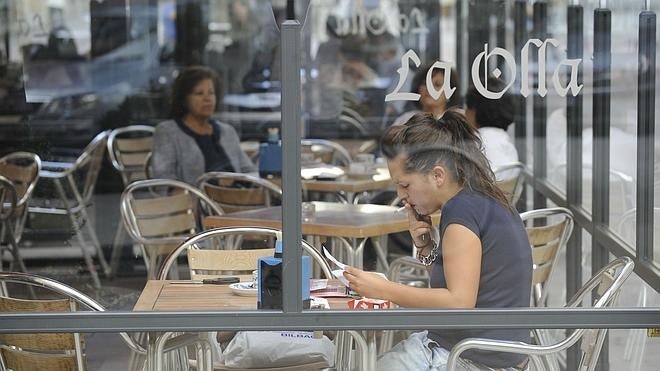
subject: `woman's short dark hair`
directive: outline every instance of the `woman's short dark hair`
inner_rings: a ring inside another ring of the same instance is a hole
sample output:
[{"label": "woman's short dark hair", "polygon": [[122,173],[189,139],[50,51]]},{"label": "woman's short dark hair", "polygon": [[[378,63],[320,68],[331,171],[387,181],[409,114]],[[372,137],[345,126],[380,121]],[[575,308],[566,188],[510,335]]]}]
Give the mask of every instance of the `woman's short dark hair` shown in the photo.
[{"label": "woman's short dark hair", "polygon": [[[450,86],[456,88],[456,89],[446,104],[446,109],[454,107],[460,106],[461,102],[459,82],[457,71],[453,68],[451,68],[450,75]],[[422,85],[426,85],[426,76],[431,66],[430,64],[428,65],[423,65],[418,68],[413,78],[411,86],[411,90],[413,93],[417,93]],[[421,100],[411,102],[415,107],[420,110],[422,109]],[[440,73],[444,75],[444,69],[436,68],[433,73],[434,74]]]},{"label": "woman's short dark hair", "polygon": [[[468,91],[466,95],[466,103],[467,109],[474,110],[478,127],[495,127],[507,130],[508,126],[514,121],[515,105],[514,97],[506,91],[499,99],[491,99],[484,97],[473,85]],[[488,90],[492,92],[499,92],[503,91],[506,85],[502,80],[491,76],[487,80]]]},{"label": "woman's short dark hair", "polygon": [[174,119],[180,119],[188,113],[187,102],[187,98],[197,84],[202,81],[208,79],[212,80],[216,96],[216,108],[220,100],[221,94],[220,78],[214,70],[204,66],[190,66],[182,70],[174,81],[172,89],[170,111],[170,117]]}]

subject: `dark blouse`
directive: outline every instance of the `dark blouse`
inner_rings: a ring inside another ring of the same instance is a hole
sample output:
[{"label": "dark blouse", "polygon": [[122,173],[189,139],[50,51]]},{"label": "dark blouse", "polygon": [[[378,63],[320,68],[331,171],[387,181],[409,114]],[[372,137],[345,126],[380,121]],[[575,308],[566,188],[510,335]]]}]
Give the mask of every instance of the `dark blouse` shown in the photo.
[{"label": "dark blouse", "polygon": [[211,135],[205,135],[196,133],[184,124],[182,120],[176,120],[176,122],[182,131],[193,138],[202,152],[205,162],[205,172],[215,171],[234,172],[235,171],[226,153],[220,145],[220,128],[211,120],[212,131]]},{"label": "dark blouse", "polygon": [[[434,263],[431,275],[431,287],[446,288],[447,284],[445,280],[441,243],[447,227],[452,224],[459,224],[467,228],[480,238],[482,250],[481,271],[476,306],[478,308],[529,308],[532,276],[532,257],[526,231],[518,213],[507,209],[496,201],[479,193],[463,190],[453,197],[443,206],[440,227],[440,254]],[[450,349],[462,339],[473,337],[512,341],[530,342],[530,334],[528,329],[485,329],[468,330],[429,330],[429,337],[445,349]],[[505,368],[517,365],[525,359],[525,355],[509,353],[470,350],[463,353],[464,357],[485,365],[496,368]]]}]

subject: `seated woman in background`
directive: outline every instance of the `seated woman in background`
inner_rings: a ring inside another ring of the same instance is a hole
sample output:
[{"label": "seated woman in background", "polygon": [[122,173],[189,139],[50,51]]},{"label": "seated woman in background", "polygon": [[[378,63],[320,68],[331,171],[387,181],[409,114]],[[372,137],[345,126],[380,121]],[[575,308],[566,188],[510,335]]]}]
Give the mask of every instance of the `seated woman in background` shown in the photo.
[{"label": "seated woman in background", "polygon": [[194,66],[185,69],[179,74],[174,83],[172,95],[170,120],[160,123],[156,128],[154,136],[152,160],[152,177],[157,178],[176,179],[193,185],[197,178],[206,172],[213,171],[256,173],[257,169],[240,147],[240,139],[232,126],[212,119],[218,101],[219,79],[214,71],[206,67]]},{"label": "seated woman in background", "polygon": [[[411,92],[415,92],[421,95],[420,100],[411,102],[414,109],[403,113],[395,119],[393,125],[403,125],[413,116],[418,113],[423,112],[431,113],[436,117],[442,116],[444,112],[451,108],[457,108],[460,104],[460,89],[458,85],[458,73],[452,68],[450,75],[450,86],[456,89],[448,101],[443,92],[437,100],[432,97],[427,90],[426,81],[426,76],[431,66],[420,66],[413,78],[411,85]],[[435,88],[439,90],[443,85],[446,77],[443,69],[436,68],[433,72],[432,77],[432,81]]]},{"label": "seated woman in background", "polygon": [[[509,204],[504,194],[495,184],[494,176],[481,150],[481,144],[477,131],[466,122],[463,114],[450,110],[438,119],[426,112],[413,116],[404,126],[393,126],[387,129],[382,140],[383,152],[387,158],[390,175],[407,210],[410,234],[417,249],[417,256],[430,272],[430,288],[418,288],[387,280],[371,273],[348,266],[344,273],[352,290],[365,297],[389,300],[404,308],[500,308],[529,307],[532,275],[532,258],[526,231],[519,215]],[[378,358],[377,370],[444,370],[448,355],[454,345],[463,339],[473,337],[526,342],[530,340],[529,329],[496,329],[448,330],[429,330],[413,334]],[[528,358],[524,355],[497,352],[467,351],[460,363],[461,370],[506,369],[524,369]],[[437,242],[432,237],[431,214],[442,211]]]},{"label": "seated woman in background", "polygon": [[[478,130],[484,149],[484,153],[493,170],[504,165],[518,162],[518,154],[512,139],[507,132],[507,128],[513,122],[515,105],[513,96],[507,92],[498,99],[490,99],[483,96],[475,87],[471,87],[466,94],[466,106],[465,115],[469,123]],[[494,92],[501,92],[506,86],[502,80],[490,76],[487,81],[488,90]],[[518,174],[501,174],[499,180],[511,178]]]}]

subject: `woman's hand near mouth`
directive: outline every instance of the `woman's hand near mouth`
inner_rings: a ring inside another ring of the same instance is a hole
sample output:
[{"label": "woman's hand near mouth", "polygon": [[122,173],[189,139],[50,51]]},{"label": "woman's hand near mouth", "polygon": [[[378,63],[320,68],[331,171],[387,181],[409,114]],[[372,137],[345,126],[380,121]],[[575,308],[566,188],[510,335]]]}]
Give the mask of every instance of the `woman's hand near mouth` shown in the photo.
[{"label": "woman's hand near mouth", "polygon": [[417,248],[423,248],[430,245],[431,239],[430,237],[432,228],[431,220],[430,216],[423,216],[418,214],[413,205],[406,203],[406,209],[408,214],[409,230],[413,240],[413,242]]}]

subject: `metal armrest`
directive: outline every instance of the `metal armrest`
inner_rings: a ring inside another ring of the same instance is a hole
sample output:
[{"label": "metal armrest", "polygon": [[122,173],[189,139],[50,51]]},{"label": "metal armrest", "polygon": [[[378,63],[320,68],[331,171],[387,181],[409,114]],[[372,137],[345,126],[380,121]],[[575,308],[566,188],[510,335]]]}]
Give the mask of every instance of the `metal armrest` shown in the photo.
[{"label": "metal armrest", "polygon": [[539,356],[544,356],[555,351],[561,351],[561,347],[542,347],[532,345],[521,342],[508,341],[477,338],[470,338],[462,341],[455,345],[450,353],[447,362],[446,371],[455,371],[460,354],[470,349],[476,349],[529,355],[535,370],[546,370],[545,366]]},{"label": "metal armrest", "polygon": [[67,170],[73,168],[75,165],[75,163],[69,162],[44,161],[43,161],[40,163],[42,164],[42,168],[43,170],[54,171],[57,169],[62,169]]},{"label": "metal armrest", "polygon": [[68,175],[73,171],[75,167],[75,163],[63,162],[45,161],[41,161],[42,166],[39,172],[40,177],[53,179],[56,178],[62,178]]}]

